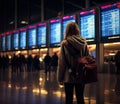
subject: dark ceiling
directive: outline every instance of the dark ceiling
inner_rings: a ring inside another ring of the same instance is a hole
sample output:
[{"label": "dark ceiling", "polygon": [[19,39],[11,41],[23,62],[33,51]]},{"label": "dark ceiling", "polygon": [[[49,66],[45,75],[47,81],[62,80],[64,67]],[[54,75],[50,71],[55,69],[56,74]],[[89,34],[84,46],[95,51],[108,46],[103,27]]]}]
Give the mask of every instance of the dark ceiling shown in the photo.
[{"label": "dark ceiling", "polygon": [[[45,2],[44,3],[44,15],[43,17],[44,21],[49,20],[47,19],[55,18],[55,17],[63,15],[63,13],[66,14],[72,13],[86,8],[86,2],[87,0],[0,0],[0,14],[1,12],[0,19],[0,33],[2,33],[6,31],[10,31],[16,28],[25,27],[25,26],[39,22],[41,22],[41,1]],[[89,7],[98,6],[105,3],[109,2],[113,2],[120,1],[120,0],[88,0],[89,1]],[[24,20],[28,22],[28,24],[21,24],[21,21]],[[17,25],[15,25],[15,21],[17,21]],[[14,18],[17,17],[17,19]],[[64,13],[63,11],[64,9]],[[16,4],[18,5],[15,5]]]}]

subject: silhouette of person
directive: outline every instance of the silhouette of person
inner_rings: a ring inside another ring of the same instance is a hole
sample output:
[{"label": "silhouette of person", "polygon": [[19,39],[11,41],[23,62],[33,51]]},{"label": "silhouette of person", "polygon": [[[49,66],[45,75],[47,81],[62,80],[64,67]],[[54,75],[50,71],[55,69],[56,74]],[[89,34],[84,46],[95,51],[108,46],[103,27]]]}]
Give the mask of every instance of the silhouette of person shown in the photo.
[{"label": "silhouette of person", "polygon": [[58,64],[58,58],[57,53],[54,53],[53,57],[52,55],[51,63],[52,71],[56,73]]},{"label": "silhouette of person", "polygon": [[115,56],[115,63],[117,68],[116,73],[116,74],[120,74],[120,51],[118,51]]},{"label": "silhouette of person", "polygon": [[34,70],[40,71],[38,70],[40,70],[40,66],[39,55],[37,55],[33,58],[33,62]]},{"label": "silhouette of person", "polygon": [[116,81],[117,79],[115,87],[115,92],[117,96],[120,96],[120,76],[116,76]]},{"label": "silhouette of person", "polygon": [[33,59],[32,55],[28,55],[27,60],[27,71],[29,72],[33,70]]},{"label": "silhouette of person", "polygon": [[46,76],[48,71],[50,74],[50,69],[51,57],[50,58],[48,51],[46,55],[44,58],[45,70]]}]

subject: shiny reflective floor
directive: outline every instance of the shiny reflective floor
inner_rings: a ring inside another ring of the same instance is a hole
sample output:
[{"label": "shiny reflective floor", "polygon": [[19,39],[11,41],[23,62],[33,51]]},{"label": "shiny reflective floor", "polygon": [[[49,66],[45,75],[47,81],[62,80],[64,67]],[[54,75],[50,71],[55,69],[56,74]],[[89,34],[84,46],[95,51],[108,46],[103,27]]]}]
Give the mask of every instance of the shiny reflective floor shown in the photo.
[{"label": "shiny reflective floor", "polygon": [[[0,104],[65,104],[65,100],[64,87],[59,86],[56,78],[56,74],[52,72],[51,71],[50,75],[45,76],[45,74],[43,70],[34,72],[25,72],[11,73],[11,72],[10,68],[8,71],[0,71]],[[120,104],[120,75],[111,74],[107,73],[99,73],[98,76],[99,81],[97,83],[87,84],[85,88],[84,98],[85,100],[85,104]],[[74,104],[78,104],[76,102],[76,98],[74,96]]]}]

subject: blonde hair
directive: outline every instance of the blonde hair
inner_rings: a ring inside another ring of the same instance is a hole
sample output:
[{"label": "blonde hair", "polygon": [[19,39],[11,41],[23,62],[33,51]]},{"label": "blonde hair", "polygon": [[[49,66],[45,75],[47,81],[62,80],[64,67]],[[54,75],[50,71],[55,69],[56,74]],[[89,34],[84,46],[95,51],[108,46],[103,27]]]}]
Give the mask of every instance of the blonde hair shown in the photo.
[{"label": "blonde hair", "polygon": [[65,39],[67,39],[68,36],[76,35],[80,35],[80,31],[78,26],[77,23],[73,22],[69,22],[66,27],[65,35]]}]

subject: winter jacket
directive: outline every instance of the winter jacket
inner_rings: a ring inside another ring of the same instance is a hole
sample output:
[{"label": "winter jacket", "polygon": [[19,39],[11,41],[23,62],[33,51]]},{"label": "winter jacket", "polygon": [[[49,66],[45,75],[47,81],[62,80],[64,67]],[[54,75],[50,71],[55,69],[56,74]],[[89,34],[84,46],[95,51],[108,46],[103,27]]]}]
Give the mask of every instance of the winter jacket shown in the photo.
[{"label": "winter jacket", "polygon": [[[61,43],[61,47],[59,56],[58,65],[58,81],[61,82],[66,82],[71,83],[70,79],[69,77],[70,73],[68,69],[68,66],[66,60],[69,62],[70,66],[72,69],[73,70],[75,70],[77,62],[77,57],[81,57],[89,55],[89,52],[87,47],[87,43],[86,41],[82,36],[78,35],[79,36],[74,35],[72,36],[70,36],[66,39],[68,40],[63,40]],[[66,47],[69,46],[69,49]]]}]

